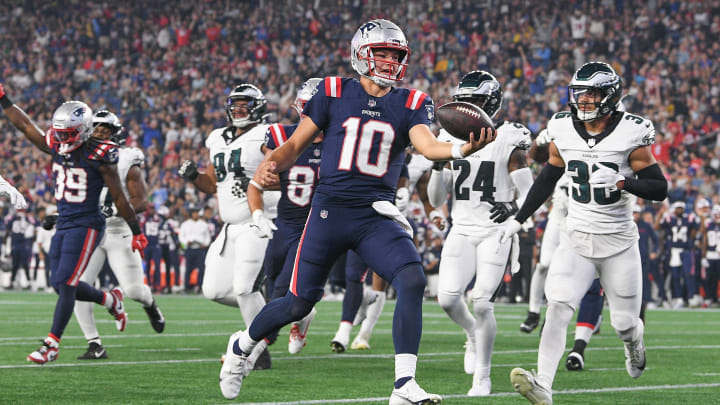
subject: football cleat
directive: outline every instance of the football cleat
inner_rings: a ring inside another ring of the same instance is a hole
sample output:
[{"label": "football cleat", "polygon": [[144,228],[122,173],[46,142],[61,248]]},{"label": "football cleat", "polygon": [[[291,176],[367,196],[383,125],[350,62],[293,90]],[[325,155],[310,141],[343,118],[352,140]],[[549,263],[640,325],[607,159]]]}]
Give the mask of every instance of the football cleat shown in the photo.
[{"label": "football cleat", "polygon": [[569,353],[566,359],[566,369],[570,371],[581,371],[584,367],[584,359],[582,354],[574,351]]},{"label": "football cleat", "polygon": [[516,368],[511,371],[510,378],[514,389],[529,400],[534,405],[552,405],[552,395],[550,390],[540,385],[537,380],[534,372],[531,373],[521,368]]},{"label": "football cleat", "polygon": [[529,310],[526,320],[522,322],[520,326],[520,330],[525,333],[530,333],[538,327],[540,317],[539,313],[531,312]]},{"label": "football cleat", "polygon": [[233,345],[243,332],[239,331],[230,336],[227,347],[219,378],[219,383],[223,396],[227,399],[235,399],[239,394],[241,389],[243,378],[249,374],[250,370],[248,363],[248,357],[245,355],[237,355],[233,350]]},{"label": "football cleat", "polygon": [[103,359],[107,359],[108,357],[107,353],[103,346],[95,342],[91,342],[86,352],[82,355],[77,357],[77,359],[82,360],[90,360]]},{"label": "football cleat", "polygon": [[474,383],[469,391],[468,390],[467,396],[474,397],[479,397],[486,396],[490,395],[491,389],[491,382],[490,378],[483,379],[477,384]]},{"label": "football cleat", "polygon": [[345,352],[347,347],[347,343],[344,343],[337,340],[333,340],[332,342],[331,340],[331,350],[336,353],[341,353]]},{"label": "football cleat", "polygon": [[157,333],[161,333],[164,331],[165,323],[165,319],[157,304],[155,300],[153,300],[152,304],[144,309],[148,316],[152,327]]},{"label": "football cleat", "polygon": [[475,368],[475,362],[476,358],[475,345],[469,338],[465,343],[464,348],[465,346],[464,363],[464,370],[466,374],[470,375],[474,374]]},{"label": "football cleat", "polygon": [[353,341],[350,347],[353,350],[368,350],[372,347],[370,347],[368,339],[366,337],[359,333]]},{"label": "football cleat", "polygon": [[49,344],[48,341],[44,341],[42,345],[36,350],[27,356],[27,360],[42,365],[55,360],[58,356],[58,347],[54,347]]},{"label": "football cleat", "polygon": [[406,405],[410,404],[421,405],[438,404],[442,402],[442,396],[435,394],[430,394],[423,390],[417,383],[415,379],[409,379],[402,387],[393,389],[391,396],[389,400],[389,405]]},{"label": "football cleat", "polygon": [[252,368],[253,371],[271,369],[272,363],[270,353],[266,347],[258,357],[255,362]]},{"label": "football cleat", "polygon": [[297,354],[302,350],[306,344],[307,333],[311,322],[314,318],[317,312],[315,308],[313,308],[310,313],[301,320],[293,324],[290,331],[288,347],[289,354]]},{"label": "football cleat", "polygon": [[122,290],[117,287],[112,289],[109,293],[113,296],[114,301],[112,307],[107,311],[115,317],[116,328],[120,331],[124,331],[127,323],[127,313],[124,311],[123,294]]},{"label": "football cleat", "polygon": [[646,361],[645,348],[643,338],[644,326],[641,321],[638,326],[640,329],[640,338],[636,341],[626,342],[624,345],[626,370],[632,378],[637,378],[641,376],[646,366]]}]

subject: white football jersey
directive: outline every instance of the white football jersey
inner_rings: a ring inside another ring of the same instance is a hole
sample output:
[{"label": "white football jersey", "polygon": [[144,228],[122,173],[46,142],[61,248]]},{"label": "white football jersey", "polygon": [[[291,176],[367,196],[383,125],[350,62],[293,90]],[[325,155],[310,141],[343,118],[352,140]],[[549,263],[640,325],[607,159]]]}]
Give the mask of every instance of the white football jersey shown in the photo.
[{"label": "white football jersey", "polygon": [[636,197],[622,190],[610,191],[606,188],[592,188],[588,181],[592,172],[598,169],[600,164],[616,169],[622,175],[628,177],[635,175],[628,162],[629,156],[636,148],[654,144],[655,131],[652,121],[622,111],[616,121],[611,121],[608,135],[599,140],[592,136],[585,139],[575,125],[584,133],[582,123],[575,124],[570,112],[561,112],[554,115],[548,123],[548,133],[558,150],[566,166],[565,176],[569,177],[570,183],[567,224],[568,230],[594,234],[637,234],[637,230],[633,221],[632,210]]},{"label": "white football jersey", "polygon": [[411,196],[413,192],[418,181],[422,176],[423,174],[431,169],[433,165],[433,161],[426,158],[423,155],[415,153],[416,154],[411,154],[411,159],[408,165],[409,180],[408,181],[408,188]]},{"label": "white football jersey", "polygon": [[[140,149],[133,147],[123,147],[119,149],[117,169],[122,185],[122,189],[128,199],[129,197],[127,186],[127,176],[131,167],[138,166],[142,169],[145,163],[145,158],[144,154]],[[106,219],[106,227],[116,229],[129,229],[125,220],[121,217],[114,215]],[[100,203],[105,206],[112,206],[115,213],[116,211],[112,198],[108,191],[107,185],[101,191]]]},{"label": "white football jersey", "polygon": [[[461,233],[466,232],[476,233],[483,228],[502,226],[490,220],[490,211],[493,206],[493,202],[513,202],[516,197],[516,190],[507,168],[509,159],[515,148],[528,149],[531,143],[530,131],[523,125],[507,121],[497,128],[497,136],[494,142],[489,144],[482,149],[463,159],[451,161],[451,169],[444,169],[443,173],[444,181],[447,191],[452,194],[452,209],[451,213],[453,224]],[[459,144],[466,142],[453,137],[443,129],[437,140]]]},{"label": "white football jersey", "polygon": [[[261,148],[265,141],[265,133],[269,126],[261,123],[233,140],[230,127],[217,128],[211,132],[204,143],[209,150],[210,158],[215,170],[219,211],[222,221],[229,224],[237,224],[251,220],[251,215],[247,201],[246,191],[249,181],[264,158],[264,154]],[[277,203],[280,197],[280,191],[265,191],[263,194],[264,208],[266,215],[270,218],[275,218],[277,214]]]},{"label": "white football jersey", "polygon": [[567,216],[568,204],[568,199],[570,183],[569,178],[565,175],[563,175],[556,184],[555,189],[551,198],[552,200],[552,209],[550,215],[562,217],[564,222],[564,218]]}]

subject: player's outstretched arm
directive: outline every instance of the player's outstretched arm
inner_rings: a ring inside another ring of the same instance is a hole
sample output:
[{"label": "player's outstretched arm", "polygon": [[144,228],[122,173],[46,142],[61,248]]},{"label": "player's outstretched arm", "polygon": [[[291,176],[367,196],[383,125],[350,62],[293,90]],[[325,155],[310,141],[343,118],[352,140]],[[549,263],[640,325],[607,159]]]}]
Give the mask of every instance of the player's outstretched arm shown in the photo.
[{"label": "player's outstretched arm", "polygon": [[296,129],[284,144],[272,151],[265,161],[261,163],[256,172],[255,181],[259,183],[261,187],[267,187],[273,185],[278,181],[277,174],[287,170],[294,164],[300,154],[308,148],[318,134],[320,129],[312,120],[309,116],[305,116]]},{"label": "player's outstretched arm", "polygon": [[147,193],[147,186],[142,169],[136,165],[130,168],[126,177],[126,183],[129,196],[129,202],[136,213],[144,212],[147,208],[148,204]]},{"label": "player's outstretched arm", "polygon": [[148,242],[140,227],[136,217],[136,213],[123,192],[121,181],[116,168],[116,164],[110,164],[106,165],[100,165],[98,168],[106,185],[120,216],[127,222],[133,234],[132,249],[139,251],[142,257],[145,246],[146,247]]},{"label": "player's outstretched arm", "polygon": [[461,159],[481,149],[495,140],[496,135],[496,131],[491,129],[484,129],[478,134],[471,133],[470,140],[466,143],[462,145],[453,144],[445,142],[439,142],[426,124],[417,124],[410,129],[409,134],[413,147],[428,159],[433,160],[444,160]]},{"label": "player's outstretched arm", "polygon": [[205,172],[199,172],[196,163],[190,160],[185,160],[178,170],[178,174],[182,177],[191,182],[201,191],[207,194],[215,194],[217,191],[217,179],[215,173],[215,169],[213,165],[209,164]]},{"label": "player's outstretched arm", "polygon": [[6,94],[2,84],[0,84],[0,104],[5,114],[9,119],[13,126],[23,133],[32,143],[42,151],[48,154],[51,154],[51,150],[45,140],[45,135],[23,110],[12,102]]},{"label": "player's outstretched arm", "polygon": [[668,187],[667,182],[660,168],[652,154],[649,146],[643,146],[636,149],[630,154],[628,159],[631,167],[637,176],[637,179],[630,177],[626,177],[618,187],[643,199],[658,201],[663,201],[667,196]]}]

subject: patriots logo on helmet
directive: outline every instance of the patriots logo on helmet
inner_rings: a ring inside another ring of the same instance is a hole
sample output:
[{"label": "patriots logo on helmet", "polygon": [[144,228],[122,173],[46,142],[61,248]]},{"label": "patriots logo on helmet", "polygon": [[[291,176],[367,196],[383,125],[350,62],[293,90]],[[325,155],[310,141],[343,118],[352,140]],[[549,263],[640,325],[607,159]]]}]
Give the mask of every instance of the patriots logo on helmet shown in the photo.
[{"label": "patriots logo on helmet", "polygon": [[361,30],[362,35],[367,35],[368,32],[372,30],[376,27],[376,24],[372,22],[367,22],[367,23],[360,27],[360,32]]},{"label": "patriots logo on helmet", "polygon": [[82,108],[78,108],[71,113],[76,117],[81,117],[85,115],[85,109],[81,107]]}]

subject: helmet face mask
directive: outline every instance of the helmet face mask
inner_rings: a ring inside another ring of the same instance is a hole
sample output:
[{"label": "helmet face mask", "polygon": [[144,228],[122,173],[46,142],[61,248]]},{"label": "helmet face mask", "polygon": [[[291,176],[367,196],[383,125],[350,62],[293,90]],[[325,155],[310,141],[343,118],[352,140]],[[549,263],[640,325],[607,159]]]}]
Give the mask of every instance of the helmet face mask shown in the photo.
[{"label": "helmet face mask", "polygon": [[480,70],[470,72],[463,77],[458,85],[453,96],[453,101],[462,101],[474,104],[482,109],[492,118],[495,116],[501,107],[503,98],[500,82],[492,75],[488,72]]},{"label": "helmet face mask", "polygon": [[[267,106],[267,101],[262,92],[256,87],[250,84],[241,84],[233,89],[227,98],[226,103],[226,112],[229,123],[236,128],[242,129],[251,125],[263,122],[266,114]],[[245,100],[245,103],[240,102]]]},{"label": "helmet face mask", "polygon": [[76,149],[89,139],[93,132],[94,128],[92,120],[93,116],[92,109],[83,102],[75,101],[69,101],[62,104],[54,113],[52,119],[52,125],[49,131],[53,141],[59,145],[57,150],[61,154],[68,154]]},{"label": "helmet face mask", "polygon": [[568,87],[568,103],[574,118],[579,121],[588,122],[611,114],[618,110],[622,91],[621,79],[610,65],[602,62],[588,62],[576,71]]},{"label": "helmet face mask", "polygon": [[[397,25],[388,20],[376,19],[363,24],[356,32],[351,43],[351,63],[354,70],[362,76],[368,78],[381,87],[389,87],[403,80],[407,69],[410,50],[403,32]],[[377,57],[376,52],[381,51],[397,51],[397,60],[388,60],[387,56],[383,58]],[[378,67],[390,65],[390,73],[385,73],[378,71]]]}]

